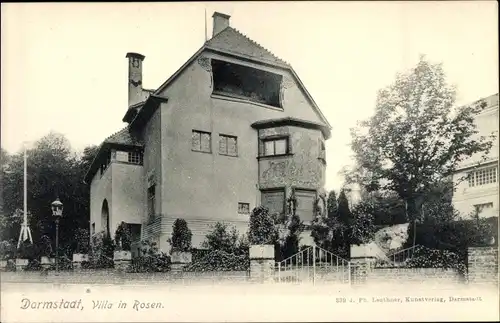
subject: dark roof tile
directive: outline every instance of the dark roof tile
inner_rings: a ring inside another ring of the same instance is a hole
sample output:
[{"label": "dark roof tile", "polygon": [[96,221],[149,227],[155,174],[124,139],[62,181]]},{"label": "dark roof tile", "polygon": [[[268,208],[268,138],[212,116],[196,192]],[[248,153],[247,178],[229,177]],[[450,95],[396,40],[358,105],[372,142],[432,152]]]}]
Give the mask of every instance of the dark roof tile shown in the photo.
[{"label": "dark roof tile", "polygon": [[142,143],[136,138],[135,138],[130,134],[128,126],[124,127],[124,128],[110,136],[104,140],[104,143],[116,144],[125,145],[138,146],[142,146]]},{"label": "dark roof tile", "polygon": [[231,27],[227,27],[222,31],[211,39],[205,44],[209,47],[218,48],[230,52],[251,58],[256,58],[271,63],[289,67],[289,64],[276,56],[271,52],[239,31]]}]

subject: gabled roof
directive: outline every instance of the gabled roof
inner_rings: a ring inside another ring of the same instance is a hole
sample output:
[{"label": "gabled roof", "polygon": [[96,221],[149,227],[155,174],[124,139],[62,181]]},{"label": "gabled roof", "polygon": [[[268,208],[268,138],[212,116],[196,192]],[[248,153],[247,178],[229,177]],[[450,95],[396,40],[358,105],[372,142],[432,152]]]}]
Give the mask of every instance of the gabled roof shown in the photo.
[{"label": "gabled roof", "polygon": [[129,126],[127,126],[122,129],[108,137],[104,140],[104,143],[122,145],[133,146],[142,147],[142,143],[137,140],[137,138],[132,137],[129,130]]},{"label": "gabled roof", "polygon": [[130,135],[129,125],[122,129],[116,132],[105,139],[101,144],[97,153],[84,177],[84,182],[89,184],[89,181],[98,169],[101,165],[97,162],[103,158],[103,153],[108,151],[112,147],[132,147],[136,149],[143,147],[143,144],[137,139]]},{"label": "gabled roof", "polygon": [[231,27],[227,27],[214,37],[206,42],[205,46],[219,49],[252,59],[256,58],[262,61],[271,63],[273,65],[277,64],[283,67],[290,67],[288,63],[279,58],[259,44],[237,30]]},{"label": "gabled roof", "polygon": [[327,127],[331,129],[331,126],[326,118],[319,108],[314,100],[292,67],[288,63],[272,54],[271,52],[232,27],[226,27],[225,29],[208,41],[190,58],[168,79],[156,90],[154,94],[158,95],[183,72],[185,68],[191,64],[200,54],[206,50],[228,54],[261,64],[271,65],[275,67],[287,70],[291,73],[313,107],[318,116]]}]

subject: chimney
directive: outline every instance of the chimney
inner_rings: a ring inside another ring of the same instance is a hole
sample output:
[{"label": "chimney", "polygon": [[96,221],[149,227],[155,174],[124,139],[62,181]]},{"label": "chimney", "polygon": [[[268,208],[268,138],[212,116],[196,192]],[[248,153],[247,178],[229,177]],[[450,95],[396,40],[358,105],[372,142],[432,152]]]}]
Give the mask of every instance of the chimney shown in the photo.
[{"label": "chimney", "polygon": [[126,54],[126,59],[127,57],[129,62],[128,73],[128,103],[129,107],[143,100],[142,79],[142,63],[145,57],[146,56],[136,53],[130,52]]},{"label": "chimney", "polygon": [[213,17],[213,37],[215,36],[226,28],[230,26],[229,22],[230,16],[222,13],[216,12],[215,11],[212,17]]}]

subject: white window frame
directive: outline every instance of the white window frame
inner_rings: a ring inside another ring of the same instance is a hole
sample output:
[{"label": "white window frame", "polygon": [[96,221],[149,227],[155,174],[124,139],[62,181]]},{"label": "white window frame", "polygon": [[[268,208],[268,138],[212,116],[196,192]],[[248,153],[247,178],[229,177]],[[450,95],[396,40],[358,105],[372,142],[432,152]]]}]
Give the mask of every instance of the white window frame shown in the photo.
[{"label": "white window frame", "polygon": [[472,171],[468,173],[468,181],[469,187],[476,187],[491,184],[497,183],[498,179],[498,166],[491,166]]}]

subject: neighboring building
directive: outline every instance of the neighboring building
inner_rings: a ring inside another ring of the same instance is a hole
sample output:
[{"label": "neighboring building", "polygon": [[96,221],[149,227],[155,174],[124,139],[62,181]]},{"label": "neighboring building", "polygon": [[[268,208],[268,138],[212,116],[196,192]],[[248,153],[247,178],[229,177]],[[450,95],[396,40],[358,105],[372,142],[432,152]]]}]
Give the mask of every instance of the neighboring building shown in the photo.
[{"label": "neighboring building", "polygon": [[496,94],[483,99],[488,106],[475,118],[476,125],[480,136],[488,136],[493,133],[497,135],[492,148],[487,158],[478,165],[481,160],[481,155],[477,154],[462,162],[457,172],[453,177],[454,182],[458,184],[453,196],[453,203],[456,209],[463,215],[467,216],[477,211],[480,217],[486,218],[495,216],[499,217],[499,189],[498,185],[499,151],[498,139],[499,123],[499,95]]},{"label": "neighboring building", "polygon": [[235,226],[242,233],[247,231],[250,211],[261,203],[274,212],[284,212],[286,200],[294,188],[298,202],[297,212],[305,222],[313,219],[313,206],[318,191],[323,188],[325,179],[325,142],[330,136],[330,125],[290,65],[274,55],[230,26],[228,15],[213,13],[213,36],[176,72],[156,90],[142,89],[142,67],[144,56],[136,53],[128,53],[129,69],[128,91],[129,105],[122,120],[129,125],[104,141],[86,176],[86,182],[90,183],[90,211],[91,235],[106,233],[112,236],[121,221],[133,224],[135,241],[147,239],[158,243],[161,250],[168,251],[173,221],[179,217],[186,220],[193,234],[193,247],[200,247],[212,224],[222,221]]}]

